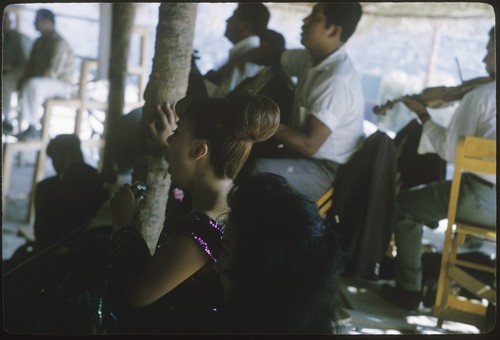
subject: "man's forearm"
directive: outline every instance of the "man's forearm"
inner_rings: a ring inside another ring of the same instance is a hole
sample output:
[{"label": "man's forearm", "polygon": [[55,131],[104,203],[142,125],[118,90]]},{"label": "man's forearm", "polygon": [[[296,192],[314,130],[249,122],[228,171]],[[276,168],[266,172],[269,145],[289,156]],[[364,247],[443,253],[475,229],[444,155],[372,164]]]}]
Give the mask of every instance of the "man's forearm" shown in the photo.
[{"label": "man's forearm", "polygon": [[308,136],[301,131],[298,130],[281,123],[278,129],[274,136],[275,139],[289,149],[302,155],[307,156],[311,156],[318,150],[310,145]]},{"label": "man's forearm", "polygon": [[422,125],[426,122],[431,119],[431,118],[426,109],[424,112],[422,112],[416,113],[418,118],[420,121]]}]

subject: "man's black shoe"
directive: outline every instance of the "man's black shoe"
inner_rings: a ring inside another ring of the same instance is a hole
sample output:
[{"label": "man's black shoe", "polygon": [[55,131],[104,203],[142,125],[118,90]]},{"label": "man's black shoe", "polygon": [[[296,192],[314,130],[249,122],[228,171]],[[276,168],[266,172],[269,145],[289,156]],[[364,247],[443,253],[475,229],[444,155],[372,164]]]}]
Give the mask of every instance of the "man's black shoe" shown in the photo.
[{"label": "man's black shoe", "polygon": [[15,136],[21,141],[30,140],[36,139],[40,139],[41,137],[41,131],[36,129],[34,126],[30,125],[26,130],[22,132]]},{"label": "man's black shoe", "polygon": [[419,305],[422,300],[422,295],[420,291],[412,291],[404,289],[398,286],[395,287],[387,284],[383,284],[381,288],[381,292],[383,297],[387,300],[405,309],[412,310],[418,309]]}]

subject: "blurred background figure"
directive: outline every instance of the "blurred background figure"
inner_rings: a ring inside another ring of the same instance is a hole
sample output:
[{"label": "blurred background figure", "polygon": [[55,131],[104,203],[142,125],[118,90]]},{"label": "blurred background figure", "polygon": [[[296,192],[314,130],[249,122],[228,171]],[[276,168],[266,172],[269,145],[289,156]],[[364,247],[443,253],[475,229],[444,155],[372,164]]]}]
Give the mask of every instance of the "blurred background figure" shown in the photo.
[{"label": "blurred background figure", "polygon": [[268,29],[266,30],[260,34],[260,46],[263,46],[267,48],[276,48],[281,50],[285,50],[286,44],[285,39],[283,35],[275,30]]},{"label": "blurred background figure", "polygon": [[260,173],[244,182],[229,193],[228,198],[230,209],[223,236],[223,252],[214,267],[220,275],[220,281],[224,291],[224,296],[227,332],[232,333],[259,334],[279,333],[284,334],[332,334],[339,331],[339,322],[342,312],[342,305],[340,300],[338,279],[341,271],[341,250],[333,233],[319,214],[316,204],[293,191],[282,176],[269,173]]},{"label": "blurred background figure", "polygon": [[9,134],[13,132],[14,127],[12,123],[11,110],[11,96],[16,92],[16,88],[19,78],[20,78],[30,53],[32,42],[30,38],[17,30],[17,22],[13,21],[13,12],[5,11],[3,17],[3,29],[2,33],[3,41],[3,54],[2,77],[2,113],[3,123],[2,121],[3,134]]},{"label": "blurred background figure", "polygon": [[35,42],[31,51],[30,57],[22,76],[18,82],[17,87],[21,94],[21,108],[22,118],[28,122],[28,128],[18,134],[17,136],[19,140],[31,139],[40,137],[39,118],[39,109],[47,99],[56,97],[67,98],[71,95],[72,87],[72,79],[75,72],[75,61],[73,51],[71,47],[68,43],[55,29],[55,17],[54,13],[46,9],[38,9],[35,20],[35,28],[41,35]]},{"label": "blurred background figure", "polygon": [[260,34],[267,30],[267,26],[270,17],[270,13],[267,7],[261,3],[246,3],[238,5],[232,16],[226,22],[226,27],[225,36],[233,45],[228,57],[226,64],[217,70],[211,70],[205,76],[207,88],[209,96],[216,98],[220,98],[224,97],[246,78],[255,76],[263,67],[254,63],[245,63],[239,67],[232,65],[231,61],[244,53],[260,46]]},{"label": "blurred background figure", "polygon": [[49,144],[47,148],[47,154],[52,160],[53,165],[56,171],[56,175],[48,178],[37,184],[35,195],[35,220],[34,224],[35,242],[35,249],[43,249],[70,235],[74,231],[83,226],[93,218],[108,196],[102,178],[95,168],[85,163],[78,136],[69,134],[63,134],[55,137]]}]

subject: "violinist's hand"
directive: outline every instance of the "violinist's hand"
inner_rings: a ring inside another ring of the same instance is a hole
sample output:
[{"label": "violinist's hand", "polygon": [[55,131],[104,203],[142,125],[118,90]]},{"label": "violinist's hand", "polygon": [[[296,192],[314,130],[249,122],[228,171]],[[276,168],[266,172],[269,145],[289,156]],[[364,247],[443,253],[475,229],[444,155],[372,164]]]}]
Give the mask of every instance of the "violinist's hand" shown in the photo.
[{"label": "violinist's hand", "polygon": [[422,124],[431,118],[430,117],[426,105],[420,100],[418,96],[404,96],[406,97],[402,98],[402,102],[412,111],[417,115]]},{"label": "violinist's hand", "polygon": [[177,125],[178,117],[171,105],[167,102],[157,106],[157,114],[156,118],[149,125],[149,129],[153,138],[160,147],[164,148],[168,148],[167,138],[177,129]]},{"label": "violinist's hand", "polygon": [[226,64],[220,69],[223,73],[225,73],[229,72],[234,69],[238,69],[241,73],[242,72],[244,71],[245,63],[247,62],[246,57],[245,55],[240,55],[242,56],[234,57]]},{"label": "violinist's hand", "polygon": [[138,209],[133,192],[128,184],[125,184],[118,190],[110,202],[110,207],[112,220],[112,224],[114,225],[131,226],[133,221]]}]

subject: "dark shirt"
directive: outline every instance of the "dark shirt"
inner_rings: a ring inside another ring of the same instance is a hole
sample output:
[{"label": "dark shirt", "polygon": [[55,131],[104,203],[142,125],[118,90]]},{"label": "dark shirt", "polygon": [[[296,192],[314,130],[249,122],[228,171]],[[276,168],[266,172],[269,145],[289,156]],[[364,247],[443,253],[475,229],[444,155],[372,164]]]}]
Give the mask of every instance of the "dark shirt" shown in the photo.
[{"label": "dark shirt", "polygon": [[63,177],[56,176],[48,178],[37,184],[35,195],[35,216],[34,229],[36,246],[41,249],[51,245],[67,237],[73,232],[84,226],[95,216],[107,197],[102,178],[96,169],[84,163],[72,162],[65,171]]},{"label": "dark shirt", "polygon": [[31,43],[30,39],[26,36],[19,32],[15,30],[7,30],[3,32],[3,45],[4,43],[3,52],[3,74],[7,74],[11,72],[21,72],[26,64]]}]

